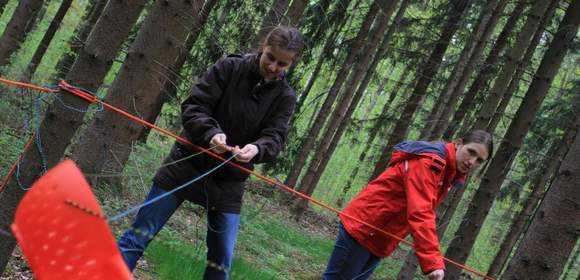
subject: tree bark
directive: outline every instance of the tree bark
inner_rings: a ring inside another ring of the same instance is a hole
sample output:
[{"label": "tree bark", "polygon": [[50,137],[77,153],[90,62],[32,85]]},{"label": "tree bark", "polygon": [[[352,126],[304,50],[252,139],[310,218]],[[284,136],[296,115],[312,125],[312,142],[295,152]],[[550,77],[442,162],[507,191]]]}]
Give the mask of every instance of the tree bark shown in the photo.
[{"label": "tree bark", "polygon": [[[74,64],[66,79],[73,85],[95,91],[99,87],[113,62],[124,40],[144,7],[146,0],[116,1],[110,2],[102,16],[97,23],[85,45]],[[36,149],[29,149],[24,152],[20,167],[20,181],[25,187],[33,183],[37,178],[45,163],[47,168],[54,166],[60,161],[75,132],[81,125],[84,114],[83,110],[89,105],[85,100],[69,94],[63,94],[59,98],[69,106],[79,109],[79,111],[72,111],[62,106],[57,100],[50,104],[39,127],[42,143],[36,143],[41,147],[50,147],[50,149],[44,149],[42,159]],[[0,224],[9,225],[12,221],[16,208],[24,193],[18,186],[16,178],[12,177],[9,182],[7,187],[13,191],[3,192],[0,198]],[[15,241],[3,237],[0,241],[0,271],[4,271],[8,260],[15,245]]]},{"label": "tree bark", "polygon": [[39,12],[43,5],[44,1],[40,0],[21,0],[18,4],[0,39],[0,67],[3,67],[9,64],[11,55],[15,53],[18,50],[28,34],[27,27],[34,25]]},{"label": "tree bark", "polygon": [[[127,55],[126,59],[106,95],[104,99],[109,103],[131,114],[151,119],[153,110],[159,106],[154,102],[160,102],[159,96],[163,94],[162,90],[168,74],[168,69],[173,66],[178,56],[182,51],[188,35],[195,23],[199,22],[197,16],[201,9],[204,1],[195,1],[170,0],[155,2]],[[93,184],[97,184],[98,174],[105,173],[116,174],[121,173],[129,157],[133,145],[139,136],[142,125],[130,119],[121,116],[115,112],[107,110],[96,114],[94,119],[84,132],[79,141],[72,149],[74,158],[81,169],[88,174],[93,174]],[[197,27],[193,32],[202,32]],[[113,179],[112,183],[119,183]],[[121,190],[119,184],[117,190]]]},{"label": "tree bark", "polygon": [[289,7],[285,17],[283,18],[282,23],[286,25],[294,26],[298,26],[300,20],[308,3],[308,1],[304,0],[293,0],[291,5]]},{"label": "tree bark", "polygon": [[[577,32],[580,19],[579,1],[574,1],[569,7],[564,18],[560,24],[559,28],[543,58],[523,101],[520,106],[506,133],[505,138],[501,143],[486,172],[478,190],[477,190],[460,226],[447,252],[447,257],[461,263],[465,262],[489,211],[496,195],[499,190],[516,155],[543,101],[564,57],[571,45],[573,39]],[[453,279],[458,278],[460,270],[453,266],[448,268],[448,278]],[[511,279],[515,279],[514,275],[543,275],[528,272],[511,274]],[[554,277],[540,277],[537,279],[554,279]],[[572,217],[578,216],[577,210]],[[570,222],[564,218],[560,221]],[[508,268],[507,276],[511,273]],[[529,245],[530,248],[536,245]],[[580,222],[577,218],[575,222]]]},{"label": "tree bark", "polygon": [[[389,45],[397,25],[404,13],[409,1],[405,0],[402,12],[397,15],[399,19],[395,20],[388,33],[383,36],[387,25],[392,14],[399,1],[392,1],[385,6],[379,6],[385,13],[376,19],[374,31],[373,29],[369,43],[363,49],[362,54],[375,53],[372,55],[364,55],[349,76],[349,81],[341,99],[328,123],[327,127],[310,163],[306,173],[297,189],[302,192],[310,196],[314,191],[321,176],[337,145],[341,138],[343,133],[350,122],[350,118],[357,106],[365,91],[372,76],[374,75],[376,67],[383,57]],[[302,199],[297,202],[293,212],[296,219],[299,219],[308,206],[307,201]],[[355,90],[364,73],[365,76],[357,90]],[[374,52],[372,50],[376,49],[380,44],[380,47]],[[383,38],[379,45],[382,36]]]},{"label": "tree bark", "polygon": [[51,22],[43,37],[40,42],[31,60],[24,71],[21,77],[21,81],[26,82],[30,82],[47,49],[55,35],[64,17],[68,11],[72,3],[72,0],[63,0],[57,12]]},{"label": "tree bark", "polygon": [[446,51],[453,36],[459,27],[461,19],[463,18],[464,13],[470,5],[470,0],[453,0],[452,5],[440,35],[429,57],[424,66],[419,69],[418,80],[412,93],[407,101],[402,113],[393,130],[385,148],[384,148],[380,157],[376,164],[369,180],[375,178],[386,168],[390,155],[393,146],[403,140],[407,134],[409,126],[418,107],[422,101],[433,78],[437,72],[442,60],[443,56]]},{"label": "tree bark", "polygon": [[[474,100],[477,94],[481,92],[483,88],[488,82],[496,71],[499,57],[507,45],[508,43],[508,39],[528,1],[524,0],[519,0],[516,6],[512,11],[502,30],[498,36],[491,50],[476,77],[473,81],[468,91],[463,97],[462,101],[453,115],[442,136],[443,139],[452,139],[466,115],[466,113],[472,110],[474,104]],[[433,134],[438,134],[437,132]]]},{"label": "tree bark", "polygon": [[[524,203],[522,210],[518,213],[513,222],[508,233],[501,244],[500,249],[496,255],[488,271],[488,275],[495,278],[499,277],[511,253],[515,247],[517,241],[523,232],[525,225],[529,220],[539,202],[543,198],[546,187],[551,180],[551,178],[560,167],[560,165],[569,148],[572,144],[580,126],[580,116],[577,115],[575,120],[572,120],[573,123],[567,128],[564,136],[553,144],[547,154],[548,156],[542,165],[537,168],[542,172],[536,173],[535,177],[532,181],[533,191],[527,198]],[[575,103],[580,105],[580,102]]]},{"label": "tree bark", "polygon": [[292,167],[289,172],[285,181],[285,185],[290,186],[295,186],[301,171],[312,148],[316,139],[318,136],[330,113],[331,108],[346,77],[350,71],[357,55],[363,42],[378,11],[377,7],[382,6],[387,0],[375,0],[367,14],[359,31],[350,48],[349,52],[342,65],[326,98],[302,144],[298,154]]},{"label": "tree bark", "polygon": [[[530,226],[508,267],[502,279],[522,279],[533,275],[533,279],[558,279],[578,239],[578,228],[580,228],[580,204],[580,193],[577,189],[577,183],[580,179],[580,166],[578,162],[580,158],[580,137],[576,136],[575,140],[564,160],[554,183],[548,191],[532,221]],[[578,1],[573,1],[568,9],[575,8],[577,13],[580,8],[576,5]],[[578,25],[578,23],[570,22],[570,26]],[[580,18],[580,14],[575,13],[576,18]]]},{"label": "tree bark", "polygon": [[518,35],[514,45],[508,50],[504,58],[506,62],[502,67],[495,80],[492,88],[486,98],[480,110],[479,110],[477,119],[472,129],[486,129],[489,123],[496,112],[495,111],[508,86],[511,79],[526,50],[529,45],[534,34],[538,28],[543,17],[545,16],[549,6],[557,5],[558,0],[551,0],[549,1],[535,1],[532,7],[524,25]]},{"label": "tree bark", "polygon": [[[178,86],[182,81],[180,73],[188,58],[190,58],[189,53],[197,41],[197,40],[205,25],[210,14],[217,2],[217,0],[206,0],[202,9],[194,24],[195,25],[193,29],[196,32],[191,32],[186,41],[183,48],[181,50],[179,55],[174,64],[167,73],[167,77],[161,91],[158,95],[158,100],[154,102],[150,113],[146,118],[147,122],[154,123],[161,112],[163,105],[172,98],[177,98],[177,92]],[[151,130],[149,127],[143,127],[138,138],[139,142],[146,142],[148,136]]]},{"label": "tree bark", "polygon": [[96,0],[91,3],[86,12],[81,20],[81,24],[76,28],[72,36],[67,40],[70,47],[70,51],[64,54],[59,60],[56,66],[56,72],[55,76],[57,80],[65,77],[84,45],[90,33],[100,16],[107,2],[106,0]]}]

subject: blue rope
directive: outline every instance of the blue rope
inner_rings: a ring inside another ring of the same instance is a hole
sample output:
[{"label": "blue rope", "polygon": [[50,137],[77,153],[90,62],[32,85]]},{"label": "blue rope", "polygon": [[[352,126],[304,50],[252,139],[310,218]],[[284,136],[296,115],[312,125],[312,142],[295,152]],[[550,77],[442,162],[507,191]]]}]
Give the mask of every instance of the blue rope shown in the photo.
[{"label": "blue rope", "polygon": [[46,158],[44,154],[41,139],[41,134],[40,130],[41,124],[41,120],[40,116],[41,106],[40,102],[42,101],[43,95],[42,93],[36,100],[35,105],[35,112],[36,132],[35,136],[36,138],[36,142],[37,148],[41,158],[42,164],[42,174],[46,173],[48,168],[47,167],[47,163]]},{"label": "blue rope", "polygon": [[58,100],[61,104],[64,107],[68,109],[76,112],[85,113],[93,113],[100,112],[104,110],[104,105],[101,103],[99,103],[99,107],[95,109],[86,109],[84,110],[76,108],[65,103],[59,95],[55,95],[56,100]]},{"label": "blue rope", "polygon": [[239,154],[235,154],[230,157],[212,169],[201,175],[183,184],[168,192],[154,198],[134,207],[127,210],[109,219],[108,218],[108,222],[113,222],[120,219],[141,208],[151,204],[180,190],[203,178],[216,170],[230,161]]}]

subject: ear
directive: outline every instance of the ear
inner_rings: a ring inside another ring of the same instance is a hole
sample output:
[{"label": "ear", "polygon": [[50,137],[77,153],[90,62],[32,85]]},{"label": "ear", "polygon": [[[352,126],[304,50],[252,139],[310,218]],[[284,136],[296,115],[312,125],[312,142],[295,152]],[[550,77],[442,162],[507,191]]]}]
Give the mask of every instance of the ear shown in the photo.
[{"label": "ear", "polygon": [[458,138],[458,139],[453,140],[453,143],[457,146],[463,145],[463,140],[462,138]]}]

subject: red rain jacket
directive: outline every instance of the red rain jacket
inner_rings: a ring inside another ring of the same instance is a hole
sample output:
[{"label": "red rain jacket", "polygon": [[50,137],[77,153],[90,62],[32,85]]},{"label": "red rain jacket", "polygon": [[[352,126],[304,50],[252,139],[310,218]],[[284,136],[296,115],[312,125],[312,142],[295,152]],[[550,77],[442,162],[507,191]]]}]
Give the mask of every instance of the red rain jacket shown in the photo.
[{"label": "red rain jacket", "polygon": [[379,257],[385,257],[390,255],[398,245],[399,241],[356,221],[352,217],[367,223],[404,239],[410,232],[414,240],[416,252],[423,273],[428,273],[437,269],[445,269],[436,230],[436,220],[435,209],[445,197],[452,184],[457,185],[462,185],[465,177],[456,171],[455,147],[453,143],[436,142],[432,143],[421,141],[408,141],[396,145],[387,169],[374,180],[369,183],[366,187],[344,210],[340,217],[342,223],[349,234],[371,253]]}]

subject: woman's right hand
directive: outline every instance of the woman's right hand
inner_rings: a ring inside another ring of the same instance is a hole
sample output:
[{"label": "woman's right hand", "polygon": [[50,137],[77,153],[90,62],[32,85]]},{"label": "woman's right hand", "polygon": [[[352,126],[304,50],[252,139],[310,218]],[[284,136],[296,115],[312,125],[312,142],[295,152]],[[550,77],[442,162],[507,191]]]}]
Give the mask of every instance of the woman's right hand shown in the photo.
[{"label": "woman's right hand", "polygon": [[443,280],[444,278],[445,273],[443,269],[437,269],[428,274],[427,276],[429,280]]},{"label": "woman's right hand", "polygon": [[210,141],[210,147],[214,152],[218,154],[222,154],[226,152],[229,152],[233,150],[233,147],[228,146],[226,143],[226,139],[227,139],[226,135],[222,133],[219,133],[214,135]]}]

